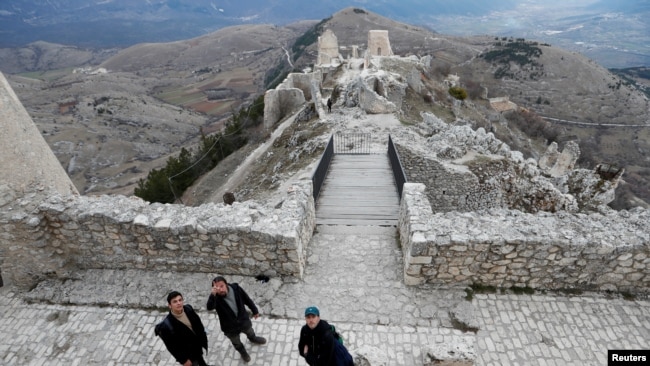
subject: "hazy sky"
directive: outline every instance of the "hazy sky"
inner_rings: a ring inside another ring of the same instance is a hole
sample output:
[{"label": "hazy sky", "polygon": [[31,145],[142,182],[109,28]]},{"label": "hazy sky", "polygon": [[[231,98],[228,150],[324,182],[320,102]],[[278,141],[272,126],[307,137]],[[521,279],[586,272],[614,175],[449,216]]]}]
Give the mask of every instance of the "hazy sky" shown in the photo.
[{"label": "hazy sky", "polygon": [[318,20],[323,19],[346,7],[361,7],[401,22],[423,26],[444,34],[467,36],[480,34],[521,37],[543,41],[564,47],[620,47],[625,39],[624,47],[642,55],[650,55],[650,28],[648,24],[650,17],[650,0],[405,0],[331,0],[320,2],[311,2],[302,0],[100,0],[0,0],[0,48],[22,46],[38,40],[92,48],[124,47],[143,42],[166,42],[196,37],[230,25],[257,23],[271,23],[281,25],[303,19]]}]

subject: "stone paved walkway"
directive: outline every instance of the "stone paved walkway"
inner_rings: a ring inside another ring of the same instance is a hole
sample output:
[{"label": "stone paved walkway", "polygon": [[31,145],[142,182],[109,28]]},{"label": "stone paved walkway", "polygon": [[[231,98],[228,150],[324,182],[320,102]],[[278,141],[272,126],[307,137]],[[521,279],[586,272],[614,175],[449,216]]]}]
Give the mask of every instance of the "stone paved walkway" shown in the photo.
[{"label": "stone paved walkway", "polygon": [[[505,294],[477,294],[468,302],[464,289],[444,289],[428,287],[406,287],[401,281],[402,261],[395,228],[328,226],[319,226],[310,244],[304,280],[284,282],[275,278],[264,284],[248,277],[228,276],[231,282],[239,282],[259,305],[263,316],[253,321],[256,331],[270,340],[263,346],[247,345],[252,357],[251,365],[306,365],[296,351],[299,330],[303,323],[302,310],[309,305],[319,305],[323,317],[336,325],[343,335],[349,350],[369,354],[388,365],[423,365],[431,348],[465,350],[475,355],[475,365],[606,365],[607,349],[650,349],[650,302],[646,300],[631,301],[594,294],[570,297],[550,294],[521,295]],[[216,365],[240,365],[244,364],[220,331],[217,316],[204,310],[213,274],[197,273],[157,273],[134,270],[87,270],[66,281],[46,281],[28,293],[19,293],[8,287],[0,288],[0,335],[0,364],[8,365],[175,365],[174,361],[160,340],[153,335],[153,326],[166,315],[166,293],[172,289],[178,289],[198,311],[209,331],[210,352],[206,359]]]}]

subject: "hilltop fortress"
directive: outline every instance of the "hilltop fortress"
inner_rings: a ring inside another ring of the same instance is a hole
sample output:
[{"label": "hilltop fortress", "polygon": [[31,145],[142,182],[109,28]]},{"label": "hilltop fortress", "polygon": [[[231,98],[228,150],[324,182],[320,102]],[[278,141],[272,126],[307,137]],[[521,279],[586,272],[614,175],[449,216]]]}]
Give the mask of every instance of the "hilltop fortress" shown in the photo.
[{"label": "hilltop fortress", "polygon": [[[372,129],[381,141],[389,132],[396,144],[408,181],[403,188],[397,229],[404,260],[404,282],[410,285],[431,284],[460,287],[477,284],[507,288],[512,286],[544,289],[602,290],[646,294],[650,288],[650,214],[648,210],[615,211],[607,208],[623,171],[610,172],[604,166],[592,171],[572,169],[579,152],[571,143],[561,151],[553,144],[541,160],[526,159],[482,128],[472,129],[470,123],[447,124],[432,114],[424,114],[420,126],[399,126],[389,130]],[[0,272],[3,283],[28,288],[47,278],[68,278],[77,270],[97,268],[190,271],[212,273],[216,267],[223,274],[253,276],[259,274],[300,279],[304,273],[306,252],[316,225],[311,181],[298,181],[279,194],[274,203],[247,201],[230,205],[209,203],[196,207],[147,203],[136,197],[112,196],[80,197],[4,77],[0,75],[0,118],[3,122],[0,151],[5,172],[0,188]],[[270,129],[291,116],[300,116],[311,107],[327,123],[323,100],[331,96],[338,107],[370,114],[398,113],[407,89],[421,90],[421,70],[429,65],[430,58],[392,56],[387,31],[369,33],[368,49],[361,60],[356,46],[346,60],[336,53],[336,37],[326,32],[320,42],[319,65],[310,73],[290,74],[281,85],[265,94],[265,126]],[[345,74],[334,89],[322,87],[338,72]]]}]

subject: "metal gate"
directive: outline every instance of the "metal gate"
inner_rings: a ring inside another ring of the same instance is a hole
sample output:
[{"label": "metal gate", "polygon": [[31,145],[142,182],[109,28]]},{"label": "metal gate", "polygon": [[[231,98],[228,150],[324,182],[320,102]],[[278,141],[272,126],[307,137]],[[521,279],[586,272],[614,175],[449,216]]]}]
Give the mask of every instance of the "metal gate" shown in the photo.
[{"label": "metal gate", "polygon": [[334,145],[334,154],[370,154],[370,143],[371,133],[346,134],[338,133],[333,135]]}]

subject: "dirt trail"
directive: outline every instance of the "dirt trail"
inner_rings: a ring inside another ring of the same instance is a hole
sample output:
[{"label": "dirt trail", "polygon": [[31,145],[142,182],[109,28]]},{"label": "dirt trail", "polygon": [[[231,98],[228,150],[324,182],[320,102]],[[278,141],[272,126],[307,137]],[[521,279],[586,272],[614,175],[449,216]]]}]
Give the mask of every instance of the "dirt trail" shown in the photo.
[{"label": "dirt trail", "polygon": [[182,199],[185,205],[194,206],[209,202],[218,203],[223,202],[223,195],[227,192],[234,192],[236,188],[242,184],[248,173],[251,165],[258,160],[261,155],[265,153],[286,128],[292,124],[298,112],[287,119],[274,130],[267,140],[253,149],[253,147],[245,147],[229,156],[218,164],[217,167],[203,177],[187,190]]}]

